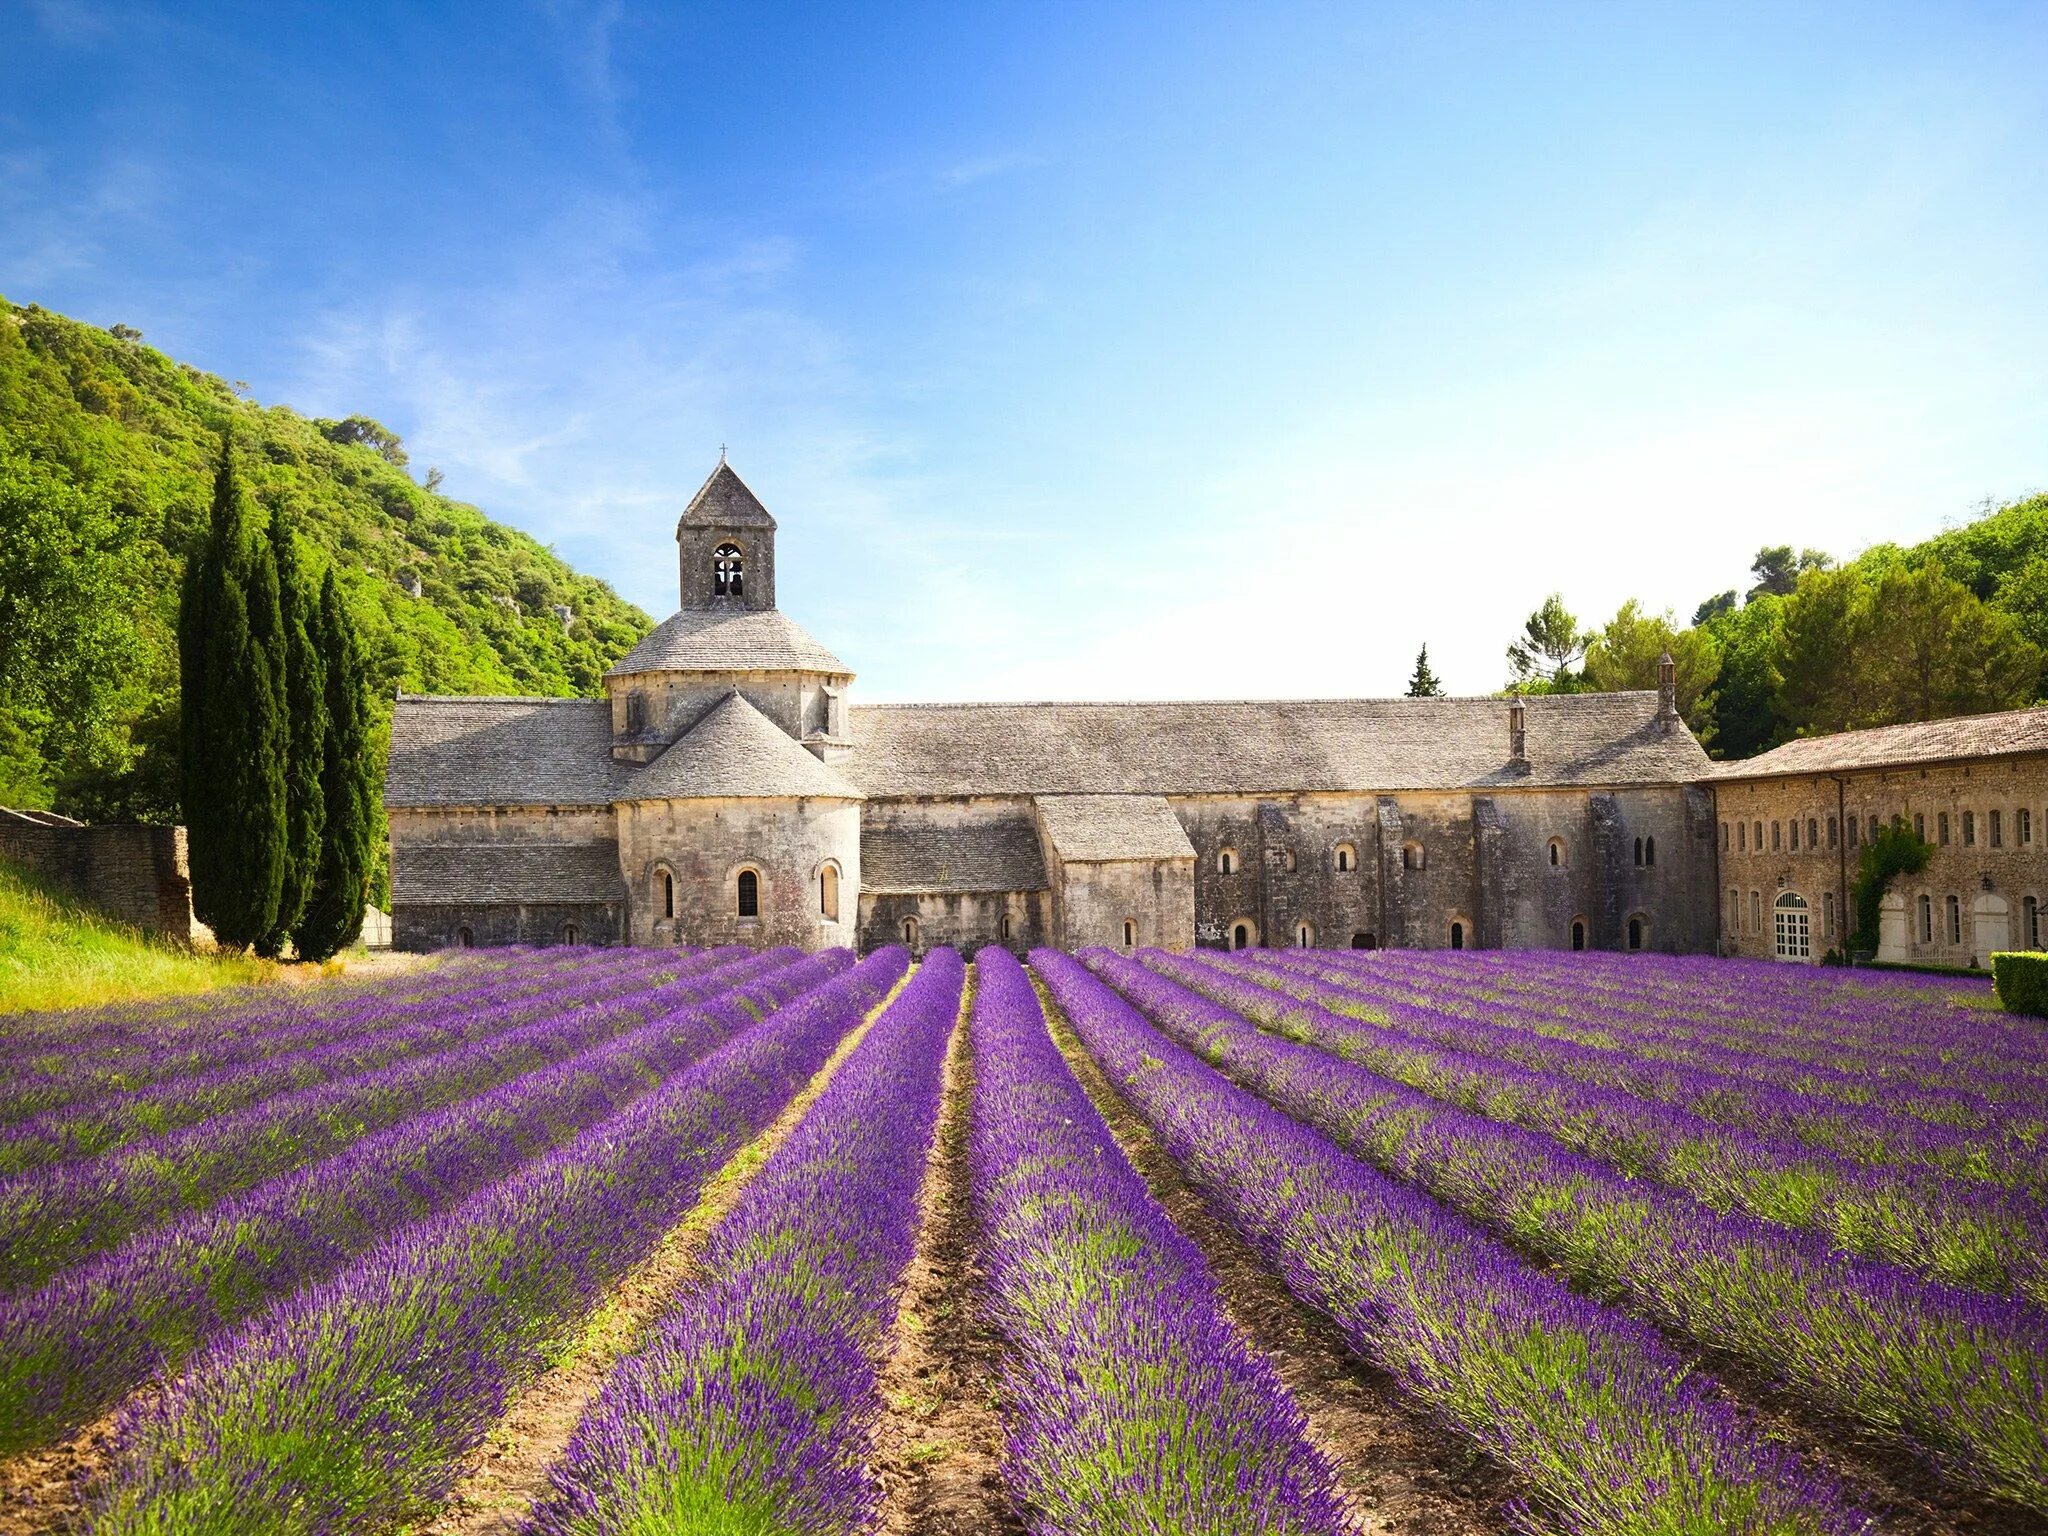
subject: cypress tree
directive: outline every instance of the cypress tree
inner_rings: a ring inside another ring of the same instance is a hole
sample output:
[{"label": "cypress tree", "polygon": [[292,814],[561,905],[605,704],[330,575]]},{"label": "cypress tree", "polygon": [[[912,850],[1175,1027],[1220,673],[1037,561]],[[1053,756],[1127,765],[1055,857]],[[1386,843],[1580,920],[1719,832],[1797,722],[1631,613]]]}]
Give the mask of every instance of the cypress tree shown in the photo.
[{"label": "cypress tree", "polygon": [[276,956],[306,909],[319,860],[324,818],[322,785],[326,728],[325,664],[312,636],[319,624],[318,597],[305,581],[289,519],[281,510],[270,519],[270,553],[277,573],[286,716],[285,784],[286,794],[286,848],[278,911],[272,929],[257,946],[260,953]]},{"label": "cypress tree", "polygon": [[275,924],[283,878],[285,844],[284,721],[277,579],[268,546],[250,536],[234,468],[231,437],[224,432],[208,533],[188,562],[180,619],[182,787],[188,834],[194,910],[224,948],[238,950],[264,938]]},{"label": "cypress tree", "polygon": [[325,662],[325,714],[321,782],[326,822],[309,902],[292,936],[301,958],[321,961],[357,940],[362,928],[373,849],[378,778],[370,742],[370,704],[353,627],[331,569],[323,578],[312,639]]}]

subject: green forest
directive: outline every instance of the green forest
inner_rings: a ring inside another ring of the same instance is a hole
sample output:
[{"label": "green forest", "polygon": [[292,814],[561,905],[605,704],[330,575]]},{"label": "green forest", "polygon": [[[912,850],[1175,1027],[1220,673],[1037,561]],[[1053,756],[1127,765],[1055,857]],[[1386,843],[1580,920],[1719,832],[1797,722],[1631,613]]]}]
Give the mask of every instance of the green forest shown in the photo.
[{"label": "green forest", "polygon": [[534,540],[493,520],[415,480],[400,440],[369,418],[323,421],[247,399],[245,389],[164,356],[126,326],[103,329],[0,299],[0,805],[53,809],[89,820],[179,820],[177,604],[186,557],[205,528],[223,431],[230,429],[257,531],[282,511],[316,567],[333,569],[361,647],[375,710],[372,748],[381,762],[394,692],[597,695],[603,670],[651,628],[648,617],[601,582],[577,573]]}]

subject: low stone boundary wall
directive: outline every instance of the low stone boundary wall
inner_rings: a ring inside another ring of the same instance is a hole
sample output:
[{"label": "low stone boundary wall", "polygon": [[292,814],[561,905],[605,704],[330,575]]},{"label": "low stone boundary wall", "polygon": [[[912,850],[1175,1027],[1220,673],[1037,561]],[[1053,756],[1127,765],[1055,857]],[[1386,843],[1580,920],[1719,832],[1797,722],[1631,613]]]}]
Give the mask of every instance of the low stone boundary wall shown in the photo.
[{"label": "low stone boundary wall", "polygon": [[197,931],[192,913],[185,828],[131,824],[87,824],[47,812],[0,809],[0,857],[17,863],[74,898],[138,928],[190,941]]}]

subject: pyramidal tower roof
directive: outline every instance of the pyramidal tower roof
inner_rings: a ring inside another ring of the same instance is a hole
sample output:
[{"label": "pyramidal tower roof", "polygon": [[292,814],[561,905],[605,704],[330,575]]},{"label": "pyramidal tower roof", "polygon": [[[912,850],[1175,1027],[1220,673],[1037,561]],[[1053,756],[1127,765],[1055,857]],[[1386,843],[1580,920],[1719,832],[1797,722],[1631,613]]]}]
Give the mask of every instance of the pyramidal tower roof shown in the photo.
[{"label": "pyramidal tower roof", "polygon": [[678,524],[678,531],[690,527],[735,527],[774,530],[777,524],[766,508],[726,461],[722,460],[689,503]]}]

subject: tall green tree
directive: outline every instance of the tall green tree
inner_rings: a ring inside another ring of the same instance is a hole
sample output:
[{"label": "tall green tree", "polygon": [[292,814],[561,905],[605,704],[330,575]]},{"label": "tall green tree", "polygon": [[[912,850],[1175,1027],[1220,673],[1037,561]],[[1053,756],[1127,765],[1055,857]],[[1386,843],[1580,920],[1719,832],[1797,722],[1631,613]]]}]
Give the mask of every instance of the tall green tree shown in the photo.
[{"label": "tall green tree", "polygon": [[1584,629],[1564,605],[1561,594],[1552,593],[1525,621],[1522,637],[1508,646],[1507,657],[1514,677],[1511,686],[1524,690],[1535,684],[1542,691],[1566,691],[1575,680],[1571,669],[1584,655],[1594,636]]},{"label": "tall green tree", "polygon": [[275,927],[286,862],[285,714],[277,579],[268,544],[251,535],[235,470],[231,436],[223,433],[208,531],[188,560],[180,612],[182,797],[187,821],[194,910],[224,948],[241,949],[264,939]]},{"label": "tall green tree", "polygon": [[1789,545],[1761,548],[1752,564],[1752,574],[1758,579],[1748,594],[1751,598],[1765,594],[1786,596],[1795,591],[1800,577],[1809,571],[1824,571],[1832,567],[1832,558],[1824,552],[1808,548],[1795,553]]},{"label": "tall green tree", "polygon": [[1444,691],[1439,680],[1429,665],[1426,642],[1418,652],[1413,673],[1407,687],[1406,696],[1413,698],[1442,696]]},{"label": "tall green tree", "polygon": [[1660,616],[1644,613],[1636,600],[1630,599],[1595,637],[1587,650],[1584,669],[1587,682],[1600,692],[1658,688],[1661,657],[1668,652],[1674,660],[1675,707],[1702,741],[1712,737],[1713,725],[1711,690],[1720,674],[1720,654],[1707,632],[1698,628],[1679,629],[1670,610]]},{"label": "tall green tree", "polygon": [[276,956],[305,911],[315,879],[325,821],[322,780],[327,729],[325,659],[313,640],[320,623],[318,592],[305,578],[290,517],[281,509],[271,516],[269,546],[278,581],[280,630],[286,712],[284,770],[286,794],[286,852],[277,915],[271,930],[256,946],[261,953]]},{"label": "tall green tree", "polygon": [[323,733],[321,779],[326,822],[309,902],[292,935],[301,958],[320,961],[357,940],[361,930],[374,859],[380,783],[378,760],[372,749],[371,702],[358,639],[331,569],[323,577],[314,629],[315,645],[325,660],[325,728]]},{"label": "tall green tree", "polygon": [[1721,667],[1709,700],[1713,721],[1711,744],[1716,756],[1743,759],[1780,744],[1792,730],[1776,705],[1782,679],[1779,669],[1783,599],[1767,595],[1713,614],[1703,628],[1715,645]]}]

